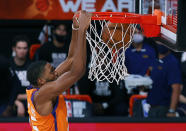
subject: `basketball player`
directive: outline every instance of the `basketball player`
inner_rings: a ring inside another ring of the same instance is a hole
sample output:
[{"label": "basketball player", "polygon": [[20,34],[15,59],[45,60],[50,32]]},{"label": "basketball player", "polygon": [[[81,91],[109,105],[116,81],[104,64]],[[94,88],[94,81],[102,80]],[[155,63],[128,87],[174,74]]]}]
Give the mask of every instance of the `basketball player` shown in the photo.
[{"label": "basketball player", "polygon": [[79,16],[78,21],[74,16],[73,21],[73,25],[72,38],[68,55],[67,59],[62,63],[55,69],[48,63],[44,61],[35,62],[29,67],[27,75],[28,79],[32,85],[27,90],[28,110],[30,121],[31,126],[33,131],[67,131],[68,129],[67,111],[65,102],[62,93],[70,87],[78,80],[81,78],[85,71],[86,61],[86,36],[85,38],[86,31],[90,24],[91,18],[91,14],[84,11],[80,11],[75,14],[76,17],[77,13]]}]

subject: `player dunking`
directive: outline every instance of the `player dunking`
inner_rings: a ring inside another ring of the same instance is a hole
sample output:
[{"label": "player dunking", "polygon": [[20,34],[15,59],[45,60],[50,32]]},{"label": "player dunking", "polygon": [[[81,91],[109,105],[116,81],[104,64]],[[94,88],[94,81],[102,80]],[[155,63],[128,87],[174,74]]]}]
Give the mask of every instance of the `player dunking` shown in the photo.
[{"label": "player dunking", "polygon": [[79,11],[75,15],[79,14],[78,22],[74,16],[73,21],[73,26],[72,37],[68,55],[67,59],[62,63],[55,69],[48,63],[44,61],[39,61],[32,64],[30,66],[27,73],[27,77],[30,82],[32,86],[29,87],[26,91],[27,93],[28,109],[30,124],[33,131],[68,131],[68,125],[66,105],[62,93],[64,91],[71,87],[75,82],[81,78],[85,71],[86,67],[85,68],[86,62],[86,31],[90,24],[91,20],[91,14],[84,11]]}]

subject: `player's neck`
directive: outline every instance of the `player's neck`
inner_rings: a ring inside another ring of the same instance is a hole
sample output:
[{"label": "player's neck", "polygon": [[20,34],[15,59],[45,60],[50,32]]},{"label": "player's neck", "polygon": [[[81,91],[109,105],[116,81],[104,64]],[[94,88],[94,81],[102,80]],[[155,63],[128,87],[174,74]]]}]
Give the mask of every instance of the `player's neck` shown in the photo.
[{"label": "player's neck", "polygon": [[53,43],[56,47],[60,47],[59,48],[64,46],[64,43],[62,43],[58,42],[55,38],[53,41]]},{"label": "player's neck", "polygon": [[15,64],[19,66],[25,65],[24,64],[26,60],[26,57],[25,59],[21,59],[15,56],[14,59]]},{"label": "player's neck", "polygon": [[39,89],[39,86],[32,86],[33,89]]}]

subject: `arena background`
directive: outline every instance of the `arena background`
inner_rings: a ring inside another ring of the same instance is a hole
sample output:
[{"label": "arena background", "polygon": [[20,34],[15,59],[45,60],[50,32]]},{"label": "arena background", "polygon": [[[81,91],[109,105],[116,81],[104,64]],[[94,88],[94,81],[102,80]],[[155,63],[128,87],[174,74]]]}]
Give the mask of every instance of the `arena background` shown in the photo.
[{"label": "arena background", "polygon": [[[15,34],[23,34],[28,35],[31,41],[31,44],[38,43],[38,36],[42,29],[44,24],[52,22],[62,22],[66,23],[71,26],[71,19],[74,12],[80,9],[85,9],[91,11],[112,11],[116,12],[126,10],[124,11],[135,12],[135,4],[135,0],[81,0],[72,0],[75,2],[74,7],[68,8],[61,8],[66,6],[62,5],[70,1],[66,1],[68,0],[52,1],[46,2],[46,0],[19,0],[19,2],[11,0],[0,0],[0,42],[1,44],[0,53],[8,57],[12,56],[11,55],[11,41]],[[140,130],[147,131],[152,130],[163,130],[176,131],[174,130],[184,131],[186,128],[186,119],[181,118],[163,119],[138,119],[132,118],[110,117],[94,117],[90,118],[69,118],[70,126],[70,130],[77,131],[81,130],[92,131],[106,130],[110,131],[123,130],[133,131]],[[10,131],[14,130],[21,131],[30,131],[31,129],[28,122],[28,118],[0,118],[0,131]],[[35,14],[30,15],[27,11],[29,9],[35,10]],[[114,4],[107,5],[108,1]],[[104,8],[102,7],[107,6]],[[71,32],[71,30],[68,31]]]}]

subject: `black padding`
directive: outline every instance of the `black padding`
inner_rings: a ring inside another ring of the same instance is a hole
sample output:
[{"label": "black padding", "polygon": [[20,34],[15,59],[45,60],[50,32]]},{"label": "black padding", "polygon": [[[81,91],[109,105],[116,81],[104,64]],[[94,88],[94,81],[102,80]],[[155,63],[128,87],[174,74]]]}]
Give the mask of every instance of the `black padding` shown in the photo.
[{"label": "black padding", "polygon": [[183,50],[181,51],[185,50],[186,52],[186,0],[178,0],[178,19],[177,34],[177,40],[178,50]]}]

